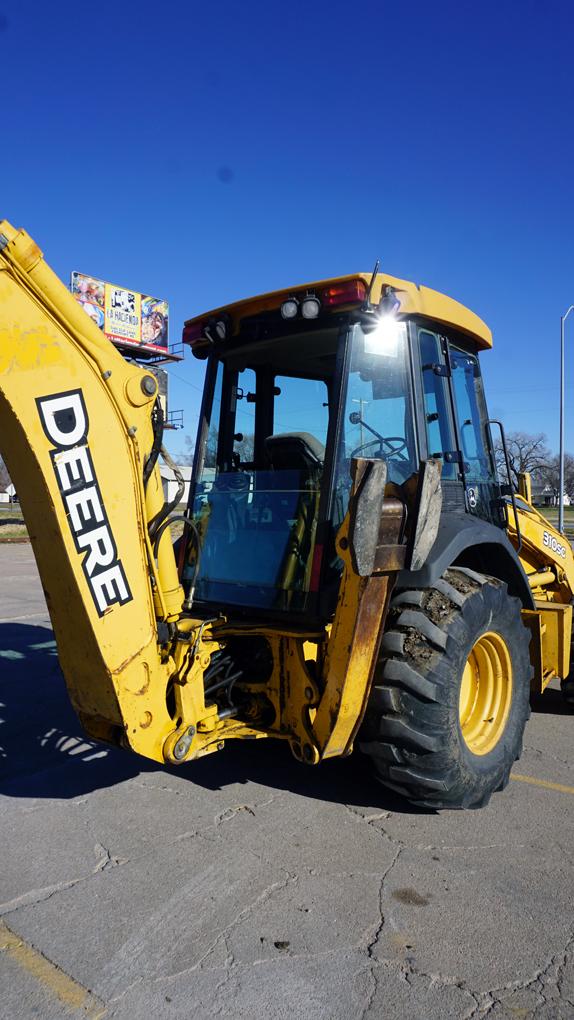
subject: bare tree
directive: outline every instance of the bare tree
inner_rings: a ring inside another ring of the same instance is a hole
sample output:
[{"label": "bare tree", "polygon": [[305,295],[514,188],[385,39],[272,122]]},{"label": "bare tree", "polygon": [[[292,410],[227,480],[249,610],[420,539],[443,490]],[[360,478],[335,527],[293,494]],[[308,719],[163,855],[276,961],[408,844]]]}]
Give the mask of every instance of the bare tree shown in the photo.
[{"label": "bare tree", "polygon": [[[206,443],[204,467],[213,468],[216,464],[218,437],[217,430],[213,428],[209,430]],[[190,436],[185,436],[185,450],[179,453],[177,459],[179,464],[188,465],[192,465],[194,461],[195,447],[195,442],[194,438]]]},{"label": "bare tree", "polygon": [[254,434],[245,434],[241,440],[236,440],[234,444],[234,451],[239,454],[241,464],[242,463],[253,461],[254,455]]},{"label": "bare tree", "polygon": [[0,455],[0,491],[4,490],[7,488],[11,481],[8,471],[4,462]]},{"label": "bare tree", "polygon": [[[539,469],[536,473],[542,483],[550,488],[555,503],[558,503],[559,497],[559,483],[560,479],[559,458],[557,454],[551,458],[547,464]],[[564,461],[564,490],[570,497],[574,496],[574,456],[565,452]]]},{"label": "bare tree", "polygon": [[[254,440],[253,434],[248,434],[243,436],[241,440],[235,440],[234,447],[234,452],[239,455],[241,462],[248,462],[253,460]],[[216,467],[218,432],[214,429],[209,429],[206,446],[204,466],[210,468]],[[177,459],[179,464],[189,465],[193,464],[195,442],[191,436],[185,436],[185,450],[179,453]]]},{"label": "bare tree", "polygon": [[185,438],[185,450],[179,453],[177,457],[177,462],[182,465],[189,465],[193,464],[194,455],[195,441],[193,437],[187,435]]},{"label": "bare tree", "polygon": [[[509,480],[515,489],[518,484],[518,475],[522,472],[538,473],[547,468],[553,459],[550,451],[546,444],[546,436],[541,433],[533,435],[518,431],[508,433],[506,438],[511,477]],[[501,441],[499,439],[495,445],[495,451],[498,473],[501,478],[506,478],[507,473],[505,460]]]}]

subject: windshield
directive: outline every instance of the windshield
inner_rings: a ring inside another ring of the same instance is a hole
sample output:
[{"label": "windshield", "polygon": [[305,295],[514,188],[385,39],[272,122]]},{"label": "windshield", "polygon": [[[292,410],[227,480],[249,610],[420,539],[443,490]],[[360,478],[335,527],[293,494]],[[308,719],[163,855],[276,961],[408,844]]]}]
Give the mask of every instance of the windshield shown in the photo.
[{"label": "windshield", "polygon": [[260,340],[213,357],[210,371],[213,382],[211,405],[205,409],[201,446],[190,504],[201,545],[198,562],[194,542],[189,540],[182,580],[195,584],[195,599],[204,602],[282,610],[304,610],[313,584],[313,560],[338,338],[338,327],[302,332],[294,336]]},{"label": "windshield", "polygon": [[351,484],[350,466],[352,457],[382,458],[387,462],[388,480],[400,485],[412,475],[417,465],[413,420],[407,329],[406,323],[390,319],[372,326],[357,324],[351,328],[349,369],[338,451],[335,485],[335,503],[333,521],[336,526],[342,521],[347,508]]}]

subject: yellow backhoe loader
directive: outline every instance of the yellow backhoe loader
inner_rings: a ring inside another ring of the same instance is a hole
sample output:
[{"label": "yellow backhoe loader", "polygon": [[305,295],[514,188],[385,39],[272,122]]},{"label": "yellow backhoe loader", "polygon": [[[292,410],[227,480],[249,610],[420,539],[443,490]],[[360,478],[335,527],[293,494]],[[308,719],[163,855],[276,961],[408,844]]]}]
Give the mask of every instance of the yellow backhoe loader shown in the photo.
[{"label": "yellow backhoe loader", "polygon": [[[271,737],[287,740],[296,759],[312,765],[359,748],[369,757],[380,780],[412,801],[437,808],[482,806],[505,783],[521,747],[531,691],[541,692],[553,677],[569,681],[574,561],[570,545],[532,506],[527,475],[516,493],[498,480],[478,358],[491,344],[491,332],[477,316],[445,295],[378,272],[344,276],[245,300],[190,319],[183,336],[195,357],[206,360],[206,374],[188,508],[183,515],[164,499],[158,460],[162,453],[162,415],[154,375],[124,360],[53,273],[28,233],[0,222],[0,447],[19,495],[43,585],[70,697],[87,734],[173,766],[221,749],[226,740]],[[174,516],[183,516],[183,534],[174,547],[169,530]]]}]

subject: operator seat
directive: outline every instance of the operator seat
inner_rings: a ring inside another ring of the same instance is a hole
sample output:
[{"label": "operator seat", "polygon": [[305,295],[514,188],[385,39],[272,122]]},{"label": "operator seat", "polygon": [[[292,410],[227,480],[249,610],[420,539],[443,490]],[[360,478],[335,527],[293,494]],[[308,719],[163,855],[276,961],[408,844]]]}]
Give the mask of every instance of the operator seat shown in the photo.
[{"label": "operator seat", "polygon": [[303,471],[310,475],[321,470],[324,462],[325,449],[322,443],[312,434],[305,432],[293,432],[271,435],[265,439],[265,445],[273,470],[290,470]]},{"label": "operator seat", "polygon": [[325,449],[318,439],[307,432],[293,432],[269,436],[265,440],[265,445],[272,469],[268,476],[272,480],[269,488],[278,487],[273,499],[272,515],[284,548],[280,571],[275,580],[276,588],[283,590],[283,596],[278,590],[278,596],[283,598],[282,607],[288,608],[294,591],[298,589],[308,590],[319,501],[321,478],[324,461]]}]

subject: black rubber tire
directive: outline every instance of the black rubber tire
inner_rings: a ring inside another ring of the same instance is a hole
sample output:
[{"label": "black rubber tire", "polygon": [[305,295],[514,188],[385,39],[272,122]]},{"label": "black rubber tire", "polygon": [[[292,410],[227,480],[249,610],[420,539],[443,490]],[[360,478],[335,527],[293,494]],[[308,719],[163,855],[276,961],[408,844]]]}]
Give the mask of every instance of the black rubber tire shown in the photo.
[{"label": "black rubber tire", "polygon": [[[513,764],[521,755],[524,729],[530,714],[530,680],[533,673],[529,657],[529,633],[521,621],[521,601],[510,596],[504,582],[461,567],[450,568],[432,588],[400,591],[392,599],[370,699],[359,736],[359,748],[370,757],[378,780],[415,804],[433,808],[478,808],[487,804],[493,792],[505,788]],[[503,637],[510,655],[513,677],[512,700],[506,725],[495,747],[488,754],[474,755],[463,738],[459,720],[459,700],[462,677],[467,658],[478,637],[491,630]]]}]

